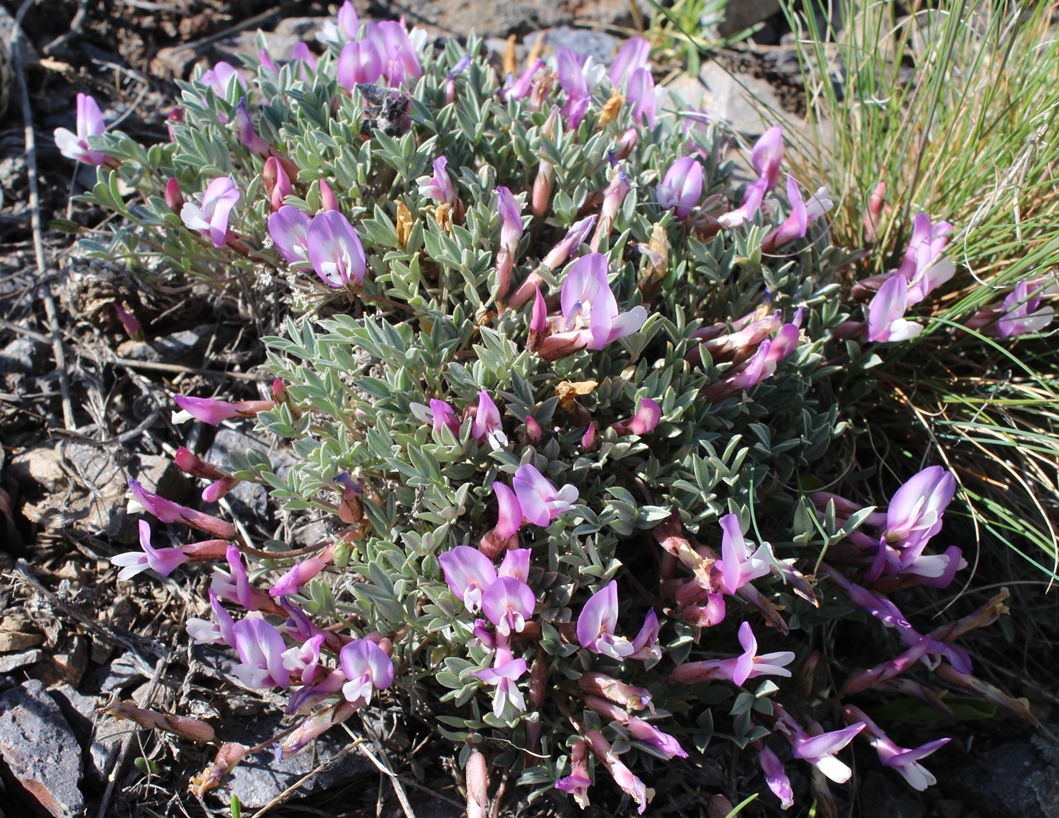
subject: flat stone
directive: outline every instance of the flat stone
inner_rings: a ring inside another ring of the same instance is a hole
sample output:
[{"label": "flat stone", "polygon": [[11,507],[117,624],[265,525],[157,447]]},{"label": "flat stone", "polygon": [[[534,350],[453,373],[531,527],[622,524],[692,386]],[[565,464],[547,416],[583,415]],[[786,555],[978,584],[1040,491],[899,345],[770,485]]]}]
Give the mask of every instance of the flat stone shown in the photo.
[{"label": "flat stone", "polygon": [[[943,776],[940,769],[934,771],[943,787],[965,804],[973,804],[981,814],[996,818],[1059,818],[1059,777],[1055,775],[1056,763],[1059,758],[1059,748],[1042,734],[1028,739],[1007,742],[984,753],[975,753],[974,762],[950,769]],[[1058,725],[1049,725],[1053,732]]]},{"label": "flat stone", "polygon": [[[250,449],[255,449],[268,452],[274,443],[270,437],[252,430],[252,426],[249,422],[238,428],[220,427],[204,459],[224,470],[230,469],[230,452],[244,453]],[[235,516],[246,521],[252,519],[262,521],[268,518],[268,492],[266,487],[256,483],[244,481],[233,488],[226,496]],[[270,452],[274,472],[280,476],[285,476],[295,461],[288,452],[280,450]]]},{"label": "flat stone", "polygon": [[124,653],[110,663],[98,669],[96,674],[100,689],[104,693],[109,693],[113,691],[123,691],[136,685],[147,677],[141,662],[130,654]]},{"label": "flat stone", "polygon": [[41,661],[45,658],[45,654],[39,648],[21,653],[0,656],[0,674],[7,674],[19,669],[36,663]]},{"label": "flat stone", "polygon": [[0,631],[0,653],[8,653],[20,651],[24,651],[42,644],[43,640],[43,635],[36,633],[10,632],[4,632]]},{"label": "flat stone", "polygon": [[56,492],[65,487],[69,479],[62,467],[62,457],[52,448],[42,447],[21,451],[12,458],[8,468],[9,473],[28,489],[32,483],[51,493]]},{"label": "flat stone", "polygon": [[72,640],[68,650],[49,656],[30,671],[30,675],[39,680],[47,687],[63,684],[74,685],[79,684],[87,669],[89,655],[88,642],[83,636],[75,635]]},{"label": "flat stone", "polygon": [[155,338],[147,342],[127,341],[118,346],[118,356],[139,361],[153,362],[178,363],[200,346],[212,331],[209,327],[198,327],[191,330],[186,330]]},{"label": "flat stone", "polygon": [[597,62],[609,66],[623,41],[609,34],[588,29],[561,26],[542,32],[528,35],[525,40],[527,46],[531,47],[538,36],[546,36],[546,51],[554,51],[561,47],[567,48],[574,53],[590,56]]},{"label": "flat stone", "polygon": [[63,685],[48,691],[69,723],[78,742],[84,750],[83,759],[86,781],[96,788],[102,788],[117,757],[124,736],[134,727],[131,722],[122,722],[114,719],[100,717],[95,711],[102,703],[101,699],[82,695],[70,685]]},{"label": "flat stone", "polygon": [[[729,128],[748,138],[760,136],[772,125],[758,111],[767,110],[782,112],[782,103],[770,83],[747,74],[734,75],[714,61],[708,61],[703,66],[699,75],[706,87],[702,102],[702,106],[710,116],[727,124]],[[788,115],[789,120],[796,120]]]},{"label": "flat stone", "polygon": [[31,802],[56,818],[78,818],[85,813],[84,797],[77,786],[82,774],[81,752],[76,737],[58,705],[47,693],[39,680],[30,680],[0,696],[0,754],[10,777],[20,785]]},{"label": "flat stone", "polygon": [[269,32],[243,31],[236,35],[222,40],[214,44],[213,49],[218,59],[225,60],[234,65],[241,65],[239,54],[248,54],[257,57],[260,50],[257,41],[258,33],[263,34],[266,41],[266,49],[271,59],[278,62],[291,60],[294,46],[303,41],[299,36]]},{"label": "flat stone", "polygon": [[[228,803],[234,793],[243,806],[254,809],[262,807],[307,774],[334,758],[352,741],[344,730],[337,725],[302,751],[278,763],[269,750],[243,760],[223,782],[217,791],[224,803]],[[360,754],[353,752],[343,758],[341,762],[312,778],[302,786],[301,791],[305,794],[334,787],[361,777],[377,777],[378,772],[374,765]],[[236,741],[251,747],[277,734],[283,729],[280,716],[269,715],[250,720],[241,720],[234,723],[224,736],[225,741]]]}]

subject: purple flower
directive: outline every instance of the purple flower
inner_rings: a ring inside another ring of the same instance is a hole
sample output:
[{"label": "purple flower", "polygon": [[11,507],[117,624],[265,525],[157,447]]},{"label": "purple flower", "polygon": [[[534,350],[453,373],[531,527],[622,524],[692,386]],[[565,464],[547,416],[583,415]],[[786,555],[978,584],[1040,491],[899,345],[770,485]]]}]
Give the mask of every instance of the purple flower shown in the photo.
[{"label": "purple flower", "polygon": [[322,673],[324,669],[320,667],[320,649],[326,637],[323,633],[311,637],[299,646],[292,647],[283,652],[282,657],[284,667],[293,673],[298,673],[302,683],[306,685],[311,684],[318,674],[318,670]]},{"label": "purple flower", "polygon": [[869,718],[856,706],[847,706],[842,713],[847,721],[859,720],[867,725],[864,734],[876,751],[883,765],[896,769],[915,790],[923,791],[937,782],[935,777],[918,762],[950,742],[948,737],[929,742],[910,750],[897,745]]},{"label": "purple flower", "polygon": [[795,804],[790,780],[785,771],[784,766],[776,754],[762,742],[758,751],[759,762],[765,777],[766,783],[775,796],[781,800],[781,809],[786,810]]},{"label": "purple flower", "polygon": [[312,77],[309,72],[315,72],[317,68],[317,62],[315,57],[305,42],[299,42],[292,48],[291,57],[292,62],[301,62],[300,75],[301,79],[306,82],[311,82]]},{"label": "purple flower", "polygon": [[646,616],[643,626],[632,642],[633,652],[629,657],[647,662],[656,662],[660,660],[662,655],[661,649],[658,645],[659,622],[653,607]]},{"label": "purple flower", "polygon": [[663,181],[655,190],[659,206],[665,209],[673,209],[677,218],[682,219],[688,216],[697,203],[701,195],[703,184],[703,171],[698,161],[691,157],[683,157],[676,160],[667,171]]},{"label": "purple flower", "polygon": [[755,579],[765,576],[770,572],[773,559],[771,548],[768,544],[762,543],[751,557],[748,553],[742,533],[738,516],[734,514],[729,514],[721,519],[721,525],[724,532],[722,539],[722,558],[720,562],[720,568],[722,580],[722,592],[734,595],[742,586]]},{"label": "purple flower", "polygon": [[619,313],[616,299],[607,281],[607,258],[599,253],[592,253],[576,260],[570,267],[561,291],[562,318],[558,332],[544,339],[539,354],[543,359],[552,360],[581,349],[600,350],[609,343],[639,330],[647,319],[647,309],[640,305],[625,313]]},{"label": "purple flower", "polygon": [[366,269],[366,260],[362,244],[355,230],[343,214],[337,211],[331,210],[317,214],[312,220],[307,233],[309,257],[314,270],[325,284],[336,289],[346,286],[352,281],[359,283],[363,280]]},{"label": "purple flower", "polygon": [[431,399],[428,406],[414,402],[410,403],[410,409],[414,416],[425,423],[431,423],[433,430],[440,433],[441,429],[448,427],[458,438],[461,425],[454,409],[447,402],[436,399]]},{"label": "purple flower", "polygon": [[374,84],[383,73],[385,62],[384,52],[380,50],[381,36],[371,36],[376,24],[368,23],[369,32],[363,41],[350,41],[343,46],[338,59],[336,73],[340,85],[350,91],[358,84]]},{"label": "purple flower", "polygon": [[524,518],[535,525],[547,526],[551,520],[568,510],[572,509],[579,497],[578,489],[568,483],[558,490],[532,464],[524,464],[517,469],[512,482]]},{"label": "purple flower", "polygon": [[687,758],[688,754],[673,736],[662,731],[645,721],[635,716],[629,716],[626,725],[631,737],[650,746],[670,760],[675,757]]},{"label": "purple flower", "polygon": [[793,757],[809,762],[828,778],[836,783],[845,783],[852,775],[851,769],[837,758],[834,754],[846,746],[866,725],[861,721],[841,730],[810,736],[786,714],[776,723],[777,730],[786,736],[792,747]]},{"label": "purple flower", "polygon": [[359,18],[351,0],[345,0],[337,14],[337,25],[329,20],[324,22],[323,29],[316,35],[318,42],[340,46],[344,42],[354,41],[357,36],[359,25]]},{"label": "purple flower", "polygon": [[648,434],[656,428],[661,419],[661,407],[653,400],[649,398],[643,398],[638,402],[637,411],[632,418],[615,423],[612,427],[618,435],[632,434],[641,436]]},{"label": "purple flower", "polygon": [[[1053,321],[1054,311],[1050,306],[1040,308],[1040,292],[1041,282],[1033,282],[1023,279],[1017,283],[1013,291],[1004,300],[1003,305],[1005,312],[995,323],[986,328],[985,333],[1003,338],[1013,337],[1019,335],[1040,333]],[[1031,286],[1037,291],[1030,295]]]},{"label": "purple flower", "polygon": [[309,261],[308,234],[310,223],[309,217],[295,206],[283,205],[268,218],[269,233],[278,252],[290,264]]},{"label": "purple flower", "polygon": [[498,208],[501,219],[501,227],[500,246],[496,260],[498,283],[496,299],[501,299],[506,296],[511,284],[511,273],[514,261],[518,253],[519,241],[523,231],[520,205],[507,187],[497,186]]},{"label": "purple flower", "polygon": [[[498,577],[509,577],[524,583],[528,582],[531,553],[529,549],[514,548],[507,551],[498,571]],[[501,484],[493,482],[494,488]]]},{"label": "purple flower", "polygon": [[568,124],[570,129],[576,131],[585,115],[591,97],[586,78],[578,61],[574,54],[567,47],[558,47],[556,57],[559,82],[566,95],[566,101],[561,110],[561,114]]},{"label": "purple flower", "polygon": [[215,593],[209,589],[208,594],[213,615],[213,622],[197,618],[188,618],[185,629],[195,644],[213,644],[222,643],[231,647],[235,646],[234,622],[230,614],[224,609]]},{"label": "purple flower", "polygon": [[558,269],[580,245],[584,243],[596,224],[597,216],[591,215],[573,224],[569,229],[564,237],[545,257],[542,263],[548,269],[553,271]]},{"label": "purple flower", "polygon": [[781,126],[774,126],[765,132],[754,145],[752,152],[751,163],[759,178],[765,181],[765,193],[775,189],[784,153],[783,131]]},{"label": "purple flower", "polygon": [[646,67],[650,52],[650,44],[644,39],[640,37],[633,37],[624,43],[618,52],[609,70],[609,77],[613,86],[620,89],[626,77],[630,76],[632,72]]},{"label": "purple flower", "polygon": [[402,24],[396,21],[384,21],[377,24],[382,37],[385,66],[384,73],[391,87],[398,87],[410,79],[415,80],[422,76],[422,69],[408,33]]},{"label": "purple flower", "polygon": [[520,633],[524,630],[526,620],[532,617],[536,601],[532,589],[524,582],[509,576],[500,576],[485,591],[482,597],[482,609],[486,616],[496,627],[499,634],[507,639],[512,632]]},{"label": "purple flower", "polygon": [[903,317],[908,305],[908,286],[904,276],[893,275],[881,286],[871,301],[868,309],[867,340],[878,342],[899,342],[916,336],[923,330],[922,325],[907,320]]},{"label": "purple flower", "polygon": [[805,236],[808,228],[808,212],[798,184],[792,176],[788,174],[786,186],[787,194],[791,207],[791,212],[786,220],[763,240],[762,248],[769,252],[791,241]]},{"label": "purple flower", "polygon": [[242,196],[232,179],[227,177],[220,177],[210,182],[203,195],[201,208],[191,203],[185,203],[181,211],[181,219],[188,228],[211,239],[216,248],[224,247],[228,230],[229,213]]},{"label": "purple flower", "polygon": [[287,688],[290,678],[290,671],[283,665],[283,656],[286,646],[282,636],[276,628],[264,619],[256,618],[248,618],[236,622],[234,626],[235,648],[240,659],[233,672],[242,684],[251,689],[263,689],[277,687]]},{"label": "purple flower", "polygon": [[955,491],[955,477],[941,466],[932,466],[916,474],[896,491],[886,511],[886,527],[882,537],[885,542],[905,550],[919,551],[941,529],[943,513],[953,498]]},{"label": "purple flower", "polygon": [[582,810],[587,809],[589,802],[587,791],[591,784],[588,762],[587,745],[583,740],[579,739],[574,742],[571,751],[571,775],[555,781],[555,787],[572,795],[575,801]]},{"label": "purple flower", "polygon": [[191,396],[173,395],[174,401],[183,412],[174,413],[174,422],[182,422],[189,418],[193,418],[210,425],[218,425],[225,420],[252,415],[264,409],[271,408],[275,405],[273,401],[250,401],[234,403],[212,398],[198,398]]},{"label": "purple flower", "polygon": [[693,662],[680,665],[674,671],[671,678],[678,683],[691,684],[710,679],[727,679],[741,686],[750,678],[765,675],[791,677],[791,672],[784,667],[795,659],[795,654],[789,651],[777,652],[756,656],[757,644],[749,622],[745,620],[740,626],[738,634],[740,643],[744,648],[744,653],[731,659]]},{"label": "purple flower", "polygon": [[544,60],[538,58],[526,69],[521,73],[516,81],[508,88],[502,92],[504,100],[520,100],[527,96],[531,91],[535,75],[542,69],[546,67]]},{"label": "purple flower", "polygon": [[759,210],[768,186],[767,179],[762,178],[747,186],[740,208],[728,212],[718,217],[718,223],[727,228],[734,228],[752,220],[754,216]]},{"label": "purple flower", "polygon": [[231,573],[215,570],[212,576],[211,585],[211,590],[220,599],[234,602],[249,610],[255,610],[259,608],[258,600],[254,594],[261,594],[251,587],[246,569],[242,562],[242,557],[237,547],[233,545],[227,549],[226,557]]},{"label": "purple flower", "polygon": [[175,503],[143,488],[138,481],[130,479],[128,483],[132,497],[129,504],[128,513],[135,513],[140,510],[146,511],[162,522],[178,522],[206,532],[221,539],[231,539],[235,537],[235,527],[222,520]]},{"label": "purple flower", "polygon": [[271,597],[283,596],[298,593],[303,586],[318,575],[332,560],[316,557],[301,561],[288,570],[273,586],[268,592]]},{"label": "purple flower", "polygon": [[620,660],[630,657],[635,649],[627,639],[615,635],[618,611],[617,583],[612,581],[592,596],[584,606],[577,622],[577,634],[579,642],[583,648]]},{"label": "purple flower", "polygon": [[460,59],[446,77],[445,88],[445,92],[446,104],[450,104],[455,100],[456,88],[456,79],[460,75],[469,67],[472,61],[472,54],[466,54]]},{"label": "purple flower", "polygon": [[151,569],[166,577],[181,564],[187,562],[188,558],[180,548],[155,549],[152,545],[150,524],[146,521],[141,519],[138,524],[139,536],[142,552],[133,552],[120,554],[111,558],[111,564],[123,567],[118,576],[118,580],[126,580],[146,570]]},{"label": "purple flower", "polygon": [[656,122],[656,114],[658,103],[658,98],[653,77],[646,68],[637,68],[632,73],[628,80],[627,99],[631,107],[631,116],[634,123],[639,124],[645,121],[649,128],[653,129]]},{"label": "purple flower", "polygon": [[646,809],[649,800],[646,788],[643,782],[626,767],[617,755],[612,752],[611,746],[597,730],[587,730],[584,737],[595,755],[606,767],[609,773],[620,788],[630,796],[638,805],[638,814],[643,814]]},{"label": "purple flower", "polygon": [[471,433],[472,438],[480,442],[487,441],[493,450],[497,451],[505,447],[508,441],[503,431],[502,420],[499,410],[486,391],[482,389],[479,394],[479,400],[474,412],[474,418]]},{"label": "purple flower", "polygon": [[291,195],[293,191],[289,176],[278,157],[274,156],[269,156],[264,165],[261,176],[273,213],[277,212],[283,207],[286,196]]},{"label": "purple flower", "polygon": [[252,121],[247,108],[246,98],[242,97],[235,110],[234,121],[236,132],[241,143],[253,154],[261,156],[268,156],[271,147],[266,141],[256,134]]},{"label": "purple flower", "polygon": [[493,563],[484,555],[475,548],[461,545],[438,556],[447,583],[452,591],[464,604],[471,614],[481,610],[484,592],[497,581],[497,574]]},{"label": "purple flower", "polygon": [[441,156],[436,159],[433,164],[434,173],[432,177],[423,176],[417,179],[420,195],[428,197],[439,203],[455,204],[457,200],[457,195],[447,171],[447,157]]},{"label": "purple flower", "polygon": [[359,639],[344,646],[340,653],[340,665],[343,673],[348,681],[342,687],[343,695],[347,701],[354,703],[359,702],[370,703],[374,691],[388,688],[393,682],[395,673],[392,660],[380,646],[369,639]]},{"label": "purple flower", "polygon": [[79,93],[77,99],[76,134],[65,128],[57,128],[54,132],[55,143],[62,155],[76,161],[95,166],[102,165],[106,160],[106,155],[90,149],[87,142],[88,136],[101,136],[105,131],[105,126],[101,112],[93,97]]},{"label": "purple flower", "polygon": [[199,82],[213,89],[216,94],[222,99],[227,98],[228,89],[234,76],[245,91],[247,87],[246,81],[233,66],[225,61],[219,61],[209,70],[203,72],[199,78]]},{"label": "purple flower", "polygon": [[526,661],[521,658],[514,658],[508,648],[498,645],[494,662],[494,667],[472,673],[478,679],[488,685],[496,687],[493,712],[497,719],[501,717],[508,702],[518,711],[525,711],[525,700],[516,683],[527,670]]}]

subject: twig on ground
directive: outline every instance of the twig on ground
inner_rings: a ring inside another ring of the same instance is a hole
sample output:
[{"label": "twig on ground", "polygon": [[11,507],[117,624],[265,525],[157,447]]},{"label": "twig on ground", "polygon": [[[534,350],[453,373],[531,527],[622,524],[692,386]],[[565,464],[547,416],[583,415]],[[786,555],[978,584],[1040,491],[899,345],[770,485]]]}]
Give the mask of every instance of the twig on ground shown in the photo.
[{"label": "twig on ground", "polygon": [[[31,219],[35,257],[39,282],[44,282],[46,275],[42,233],[35,137],[30,99],[23,68],[21,53],[21,23],[29,8],[37,0],[24,0],[15,17],[15,24],[11,39],[11,62],[20,92],[24,125]],[[52,348],[60,383],[64,424],[68,430],[76,429],[76,423],[56,305],[49,285],[41,284],[40,291],[50,328]]]},{"label": "twig on ground", "polygon": [[82,25],[87,14],[87,9],[89,4],[89,0],[81,0],[80,5],[71,20],[68,31],[57,37],[42,48],[43,53],[50,56],[54,51],[76,35],[81,33]]},{"label": "twig on ground", "polygon": [[[379,770],[382,774],[388,777],[394,789],[399,802],[406,818],[417,818],[398,775],[391,770],[392,764],[378,736],[363,715],[360,720],[362,728],[375,745],[378,752],[386,762],[385,765],[369,751],[363,742],[358,745],[360,750]],[[346,725],[347,730],[352,737],[356,738]]]},{"label": "twig on ground", "polygon": [[277,806],[282,804],[298,791],[301,786],[317,775],[336,765],[342,759],[363,743],[363,739],[356,739],[353,743],[344,748],[331,759],[319,765],[274,798],[254,814],[251,818],[260,818]]}]

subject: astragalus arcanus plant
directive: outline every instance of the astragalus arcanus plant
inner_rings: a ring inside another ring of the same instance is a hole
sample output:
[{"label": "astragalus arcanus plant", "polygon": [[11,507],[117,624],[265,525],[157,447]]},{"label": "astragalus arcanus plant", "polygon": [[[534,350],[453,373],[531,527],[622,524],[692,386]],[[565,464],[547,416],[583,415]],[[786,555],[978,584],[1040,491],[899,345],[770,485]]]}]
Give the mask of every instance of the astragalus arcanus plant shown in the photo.
[{"label": "astragalus arcanus plant", "polygon": [[[255,415],[259,429],[289,443],[298,463],[281,477],[256,450],[213,465],[182,448],[179,466],[208,482],[202,500],[213,503],[240,480],[265,483],[285,509],[325,519],[330,535],[320,546],[293,552],[284,542],[250,543],[225,520],[130,486],[136,504],[160,521],[206,532],[212,539],[176,550],[152,548],[148,524],[140,523],[144,556],[121,556],[122,576],[217,563],[203,617],[187,623],[191,640],[233,651],[240,685],[285,692],[292,727],[272,748],[283,757],[380,699],[425,702],[438,731],[464,747],[469,805],[489,801],[489,769],[505,769],[529,798],[568,793],[583,807],[617,784],[643,814],[657,791],[724,741],[749,752],[784,809],[799,799],[829,802],[827,781],[846,782],[852,770],[839,756],[851,741],[863,742],[918,789],[934,780],[917,761],[943,744],[900,748],[862,710],[884,701],[920,699],[946,712],[937,689],[963,687],[1019,712],[1023,706],[978,680],[957,638],[1003,613],[1002,597],[962,620],[940,625],[901,614],[902,592],[917,586],[946,587],[966,564],[960,548],[938,540],[956,483],[940,465],[929,465],[872,507],[821,490],[842,473],[849,427],[829,383],[870,376],[871,345],[913,337],[904,313],[930,290],[914,264],[873,285],[883,306],[850,313],[842,307],[838,281],[851,256],[828,241],[829,191],[810,189],[783,172],[783,132],[771,129],[750,153],[750,178],[737,182],[722,129],[654,86],[644,41],[631,40],[609,68],[563,49],[502,75],[483,60],[479,43],[433,45],[398,22],[360,22],[347,2],[318,54],[277,65],[264,51],[241,72],[221,63],[185,85],[170,143],[144,149],[120,134],[89,135],[83,149],[105,156],[92,197],[132,220],[100,254],[158,253],[179,270],[224,288],[287,285],[292,311],[281,337],[266,338],[274,400],[233,402],[182,394],[179,418],[213,425]],[[841,617],[874,627],[873,660],[837,651],[827,635]],[[194,786],[208,791],[248,749],[226,743]],[[814,793],[796,792],[785,770],[808,764]],[[147,194],[134,205],[119,199],[118,176]]]}]

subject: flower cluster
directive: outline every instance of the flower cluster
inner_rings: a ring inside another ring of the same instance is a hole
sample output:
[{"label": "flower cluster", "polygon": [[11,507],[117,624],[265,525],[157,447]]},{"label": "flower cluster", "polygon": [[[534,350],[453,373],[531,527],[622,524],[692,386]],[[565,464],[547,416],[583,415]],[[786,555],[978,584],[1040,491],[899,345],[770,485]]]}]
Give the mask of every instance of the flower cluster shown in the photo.
[{"label": "flower cluster", "polygon": [[[851,777],[842,748],[862,740],[914,787],[931,783],[920,761],[944,740],[905,750],[862,713],[860,696],[914,695],[944,711],[940,690],[961,687],[1022,715],[1019,703],[976,678],[960,637],[1003,614],[1003,598],[930,630],[900,612],[904,588],[945,588],[965,565],[960,547],[934,550],[957,496],[955,475],[931,465],[894,490],[885,511],[797,486],[846,479],[836,452],[855,448],[847,410],[828,398],[846,385],[835,362],[856,359],[861,344],[909,340],[925,331],[904,312],[944,286],[955,270],[943,252],[952,226],[919,216],[899,267],[854,287],[854,298],[871,299],[860,323],[839,302],[851,255],[829,245],[827,188],[809,195],[784,167],[784,131],[772,127],[749,150],[754,179],[738,187],[722,157],[726,135],[655,84],[647,41],[630,39],[608,67],[565,48],[531,54],[523,67],[509,53],[502,77],[480,57],[478,41],[434,47],[398,21],[361,21],[348,0],[319,38],[319,57],[303,45],[285,65],[263,52],[243,70],[221,63],[185,84],[170,143],[140,157],[85,104],[85,125],[62,141],[145,193],[142,208],[107,199],[111,185],[96,185],[91,198],[126,215],[163,244],[174,269],[219,287],[284,287],[292,310],[281,336],[267,338],[272,401],[176,396],[177,420],[249,425],[290,445],[295,465],[277,471],[265,451],[234,452],[221,464],[181,447],[177,466],[205,484],[200,500],[211,504],[245,481],[265,484],[291,515],[310,510],[327,533],[322,542],[260,551],[227,519],[164,499],[132,480],[133,509],[208,534],[208,541],[157,549],[141,522],[141,553],[115,557],[121,579],[221,563],[187,632],[193,643],[227,646],[239,659],[234,678],[245,687],[283,691],[295,725],[275,742],[283,758],[397,687],[446,703],[436,730],[469,749],[468,798],[480,815],[490,768],[504,768],[534,797],[606,798],[608,780],[645,811],[657,786],[716,736],[756,749],[766,785],[785,808],[805,798],[785,772],[791,762],[811,766],[815,797]],[[835,656],[831,682],[813,687],[815,631],[851,611],[901,642],[871,667]],[[1003,338],[1044,328],[1051,319],[1049,281],[1018,282],[1004,303],[970,327]],[[224,748],[196,785],[207,790],[246,753]],[[870,213],[884,212],[881,190]]]}]

